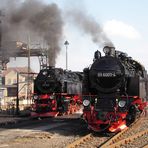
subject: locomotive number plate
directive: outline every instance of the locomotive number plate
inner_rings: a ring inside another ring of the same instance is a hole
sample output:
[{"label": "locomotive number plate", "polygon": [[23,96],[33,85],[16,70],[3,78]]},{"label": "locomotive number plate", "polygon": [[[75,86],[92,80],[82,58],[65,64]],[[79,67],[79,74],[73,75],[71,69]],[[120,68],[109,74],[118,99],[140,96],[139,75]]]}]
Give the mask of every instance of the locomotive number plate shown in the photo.
[{"label": "locomotive number plate", "polygon": [[99,77],[115,77],[117,75],[114,73],[110,73],[112,72],[108,73],[99,72],[97,75]]}]

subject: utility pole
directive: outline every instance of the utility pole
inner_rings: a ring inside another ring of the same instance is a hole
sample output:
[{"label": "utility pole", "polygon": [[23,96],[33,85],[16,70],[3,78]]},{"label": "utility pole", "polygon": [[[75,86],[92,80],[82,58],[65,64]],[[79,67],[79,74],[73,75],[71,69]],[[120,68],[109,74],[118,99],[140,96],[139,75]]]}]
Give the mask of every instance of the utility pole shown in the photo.
[{"label": "utility pole", "polygon": [[1,103],[3,94],[2,96],[2,51],[1,46],[2,38],[2,34],[1,23],[1,19],[0,22],[0,109],[1,107]]},{"label": "utility pole", "polygon": [[[0,94],[2,94],[2,66],[3,68],[2,61],[2,25],[1,16],[3,16],[2,13],[1,9],[0,12]],[[1,95],[0,97],[2,97]],[[1,102],[0,101],[0,103],[1,103]]]},{"label": "utility pole", "polygon": [[[2,23],[1,18],[0,19],[0,89],[2,86]],[[2,16],[1,11],[0,12],[0,17]]]},{"label": "utility pole", "polygon": [[66,48],[66,70],[68,70],[68,50],[67,52],[68,48],[69,42],[66,40],[64,44]]},{"label": "utility pole", "polygon": [[0,90],[2,86],[2,48],[1,43],[2,45],[2,39],[1,26],[1,19],[0,22]]},{"label": "utility pole", "polygon": [[28,73],[27,80],[28,78],[27,83],[27,106],[30,102],[31,105],[31,98],[30,94],[31,96],[30,91],[30,36],[28,33],[28,43],[27,47],[28,51]]}]

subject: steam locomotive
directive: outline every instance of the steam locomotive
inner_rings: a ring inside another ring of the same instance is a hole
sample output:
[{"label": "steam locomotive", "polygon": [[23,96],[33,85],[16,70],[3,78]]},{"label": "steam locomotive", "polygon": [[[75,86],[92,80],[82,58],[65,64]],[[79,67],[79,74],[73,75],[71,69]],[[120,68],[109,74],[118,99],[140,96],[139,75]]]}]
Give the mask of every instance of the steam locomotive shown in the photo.
[{"label": "steam locomotive", "polygon": [[105,54],[104,56],[101,56],[101,52],[97,50],[94,55],[94,59],[92,64],[90,67],[83,70],[84,74],[83,87],[83,107],[84,105],[83,114],[83,119],[88,123],[88,128],[94,131],[98,132],[102,131],[115,132],[119,131],[125,128],[130,124],[144,112],[145,112],[145,108],[147,104],[146,100],[148,99],[148,79],[146,71],[144,67],[138,62],[134,60],[125,53],[120,51],[116,51],[114,47],[105,46],[103,50]]},{"label": "steam locomotive", "polygon": [[44,117],[53,116],[53,117],[58,115],[69,114],[74,112],[77,111],[82,103],[81,92],[82,94],[82,73],[80,72],[75,72],[64,70],[60,68],[56,68],[51,66],[49,67],[41,70],[34,81],[34,99],[33,97],[34,102],[33,106],[33,110],[31,114],[32,117]]}]

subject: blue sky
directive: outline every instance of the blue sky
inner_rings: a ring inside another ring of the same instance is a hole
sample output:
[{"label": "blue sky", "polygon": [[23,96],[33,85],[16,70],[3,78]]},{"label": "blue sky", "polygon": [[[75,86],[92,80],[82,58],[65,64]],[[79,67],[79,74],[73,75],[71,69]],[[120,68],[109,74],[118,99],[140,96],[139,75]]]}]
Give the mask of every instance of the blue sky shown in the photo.
[{"label": "blue sky", "polygon": [[[79,9],[90,16],[94,18],[96,22],[98,22],[102,27],[110,40],[113,42],[116,49],[125,52],[130,56],[141,63],[148,69],[148,36],[148,1],[146,0],[121,0],[80,0],[42,0],[48,4],[52,3],[56,3],[64,12],[71,9],[75,10]],[[61,40],[61,51],[57,59],[56,66],[59,67],[65,68],[65,50],[64,41],[67,40],[69,41],[68,52],[68,69],[73,70],[77,70],[81,71],[92,63],[93,59],[94,52],[99,49],[99,50],[103,50],[97,44],[92,43],[90,36],[86,34],[74,25],[68,22],[69,21],[64,17],[64,23],[65,23],[63,40]],[[36,71],[38,71],[39,67],[37,59],[33,59],[31,63],[32,68]],[[10,65],[14,65],[15,61],[12,61]]]}]

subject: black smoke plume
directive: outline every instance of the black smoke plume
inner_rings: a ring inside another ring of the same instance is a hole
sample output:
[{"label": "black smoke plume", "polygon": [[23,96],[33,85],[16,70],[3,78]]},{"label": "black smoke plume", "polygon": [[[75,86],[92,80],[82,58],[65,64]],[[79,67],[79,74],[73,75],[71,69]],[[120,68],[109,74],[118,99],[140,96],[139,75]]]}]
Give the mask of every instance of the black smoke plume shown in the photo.
[{"label": "black smoke plume", "polygon": [[4,14],[2,21],[2,36],[3,42],[8,41],[21,41],[28,42],[28,36],[30,36],[31,42],[41,41],[45,43],[48,47],[48,49],[49,65],[54,66],[56,61],[55,61],[58,54],[60,50],[59,44],[62,36],[63,23],[62,19],[61,12],[57,5],[53,3],[54,4],[47,5],[43,3],[38,0],[8,0],[0,0],[1,5],[0,9],[3,10]]},{"label": "black smoke plume", "polygon": [[94,20],[91,16],[87,15],[87,13],[85,12],[80,11],[82,10],[74,9],[76,10],[72,10],[68,11],[67,16],[75,25],[77,27],[85,33],[91,36],[93,42],[101,46],[106,46],[104,45],[113,46],[113,44],[108,37],[107,37],[100,24]]}]

